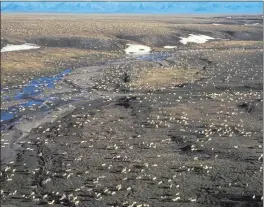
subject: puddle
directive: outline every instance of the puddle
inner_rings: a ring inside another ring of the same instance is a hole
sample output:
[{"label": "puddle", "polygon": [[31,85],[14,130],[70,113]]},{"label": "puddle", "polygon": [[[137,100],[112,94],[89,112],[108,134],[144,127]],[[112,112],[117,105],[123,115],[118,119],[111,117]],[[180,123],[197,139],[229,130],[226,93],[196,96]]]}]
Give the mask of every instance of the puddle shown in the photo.
[{"label": "puddle", "polygon": [[16,100],[20,100],[23,101],[28,100],[26,103],[24,102],[14,106],[9,107],[7,110],[1,110],[1,122],[5,122],[10,121],[15,118],[18,113],[32,107],[38,106],[42,106],[45,101],[52,101],[57,100],[53,98],[55,97],[51,97],[40,99],[33,98],[39,95],[46,89],[50,88],[54,88],[57,82],[63,78],[63,77],[71,72],[71,69],[67,69],[57,75],[49,77],[42,77],[31,81],[18,92],[13,98],[11,97],[7,97],[7,99],[12,100],[12,99]]}]

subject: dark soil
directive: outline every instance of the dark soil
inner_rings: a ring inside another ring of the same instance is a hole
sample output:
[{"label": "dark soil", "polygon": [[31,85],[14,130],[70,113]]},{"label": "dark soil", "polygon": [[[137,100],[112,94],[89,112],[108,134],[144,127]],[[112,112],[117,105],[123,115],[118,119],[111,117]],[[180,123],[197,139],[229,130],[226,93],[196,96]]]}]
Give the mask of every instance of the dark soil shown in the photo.
[{"label": "dark soil", "polygon": [[61,47],[76,48],[80,49],[99,50],[120,50],[125,48],[126,42],[127,41],[109,39],[103,38],[93,38],[73,37],[38,37],[36,38],[27,38],[26,41],[29,42],[34,43],[41,46],[54,47]]}]

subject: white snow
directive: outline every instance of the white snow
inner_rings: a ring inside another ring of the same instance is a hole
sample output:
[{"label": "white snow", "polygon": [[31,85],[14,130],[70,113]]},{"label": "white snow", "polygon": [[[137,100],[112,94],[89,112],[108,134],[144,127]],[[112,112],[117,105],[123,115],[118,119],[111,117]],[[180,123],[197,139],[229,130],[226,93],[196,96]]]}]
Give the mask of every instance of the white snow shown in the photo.
[{"label": "white snow", "polygon": [[165,49],[170,49],[177,48],[177,46],[164,46]]},{"label": "white snow", "polygon": [[128,46],[129,47],[125,49],[126,54],[140,55],[141,54],[148,54],[151,50],[151,48],[147,46],[143,45],[133,44],[127,44]]},{"label": "white snow", "polygon": [[218,25],[222,25],[220,24],[215,23],[211,24],[217,26]]},{"label": "white snow", "polygon": [[189,42],[200,43],[204,43],[208,41],[208,40],[215,39],[215,38],[209,36],[203,35],[199,35],[189,34],[189,37],[185,38],[183,37],[179,37],[182,39],[179,41],[183,44],[187,44]]},{"label": "white snow", "polygon": [[17,51],[24,50],[37,49],[41,47],[34,44],[24,43],[26,44],[19,45],[15,45],[7,44],[6,46],[1,49],[1,53],[4,52]]}]

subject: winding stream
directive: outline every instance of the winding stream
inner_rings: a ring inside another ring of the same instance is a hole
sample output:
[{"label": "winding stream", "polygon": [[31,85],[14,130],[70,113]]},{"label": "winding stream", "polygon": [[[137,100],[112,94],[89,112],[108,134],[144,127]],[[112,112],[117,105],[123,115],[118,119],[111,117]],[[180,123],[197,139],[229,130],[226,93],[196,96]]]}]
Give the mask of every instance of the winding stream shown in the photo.
[{"label": "winding stream", "polygon": [[[63,80],[65,76],[70,74],[72,71],[71,69],[67,69],[58,74],[48,77],[43,77],[34,79],[26,85],[19,91],[14,93],[14,95],[4,97],[4,101],[11,106],[1,109],[1,129],[4,129],[11,125],[16,124],[21,117],[32,114],[36,111],[46,111],[51,109],[47,103],[52,103],[51,105],[55,106],[55,102],[59,103],[63,101],[55,94],[54,96],[50,95],[45,95],[44,92],[49,89],[54,89],[56,85],[59,81]],[[125,63],[129,61],[149,61],[158,62],[163,60],[172,55],[169,53],[163,53],[159,52],[157,53],[153,53],[141,55],[134,56],[130,56],[117,60],[105,62],[103,65],[113,65],[118,64]],[[72,101],[76,101],[78,99],[72,99]],[[12,104],[13,101],[16,104]]]}]

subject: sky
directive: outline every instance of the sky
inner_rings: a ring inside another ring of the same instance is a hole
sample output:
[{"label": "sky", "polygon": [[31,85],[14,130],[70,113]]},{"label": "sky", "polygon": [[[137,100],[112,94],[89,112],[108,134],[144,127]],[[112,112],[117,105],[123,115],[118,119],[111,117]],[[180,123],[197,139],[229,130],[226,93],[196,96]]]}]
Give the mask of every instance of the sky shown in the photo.
[{"label": "sky", "polygon": [[1,12],[13,12],[52,13],[142,13],[151,14],[155,13],[160,14],[263,14],[263,2],[44,2],[38,1],[40,2],[1,2]]}]

